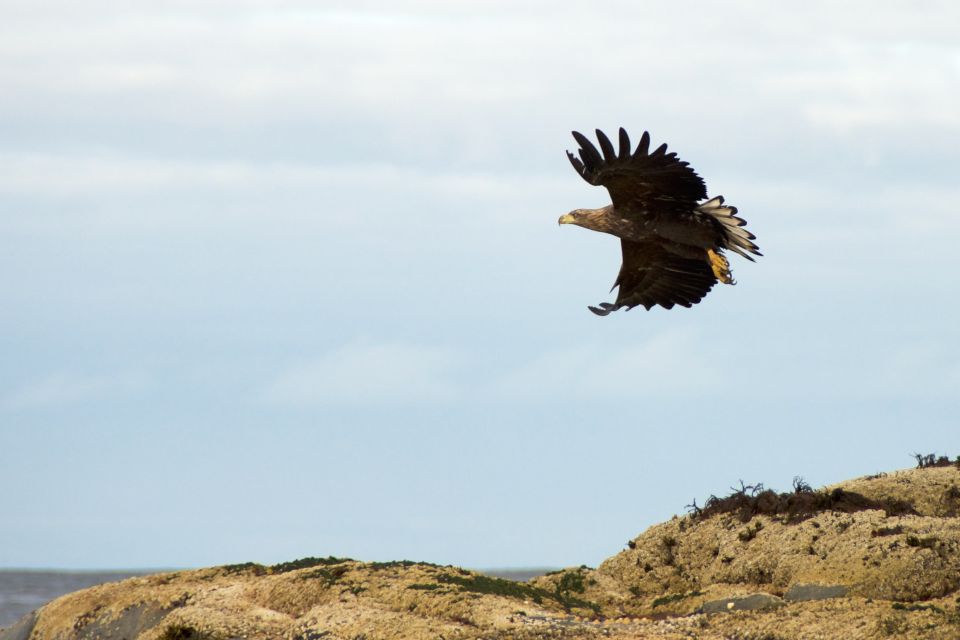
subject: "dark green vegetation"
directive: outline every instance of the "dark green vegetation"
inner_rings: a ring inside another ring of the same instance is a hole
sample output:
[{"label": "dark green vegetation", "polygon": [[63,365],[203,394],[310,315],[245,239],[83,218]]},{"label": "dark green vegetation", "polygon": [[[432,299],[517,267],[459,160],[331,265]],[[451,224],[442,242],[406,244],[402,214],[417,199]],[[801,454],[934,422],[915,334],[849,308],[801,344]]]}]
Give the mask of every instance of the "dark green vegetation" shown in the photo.
[{"label": "dark green vegetation", "polygon": [[328,567],[322,567],[316,568],[297,577],[304,580],[319,580],[323,582],[325,586],[330,586],[337,582],[350,568],[344,565],[339,565]]},{"label": "dark green vegetation", "polygon": [[936,537],[928,537],[920,538],[914,535],[908,535],[905,540],[906,544],[911,547],[917,547],[931,549],[935,549],[938,541]]},{"label": "dark green vegetation", "polygon": [[220,570],[228,574],[252,573],[255,575],[280,574],[311,567],[335,565],[354,561],[349,558],[340,558],[329,556],[325,558],[315,557],[307,557],[291,561],[268,566],[251,562],[221,566]]},{"label": "dark green vegetation", "polygon": [[897,602],[892,605],[893,610],[910,611],[932,611],[938,613],[943,614],[944,610],[932,604],[925,605],[919,604],[906,604]]},{"label": "dark green vegetation", "polygon": [[960,515],[960,487],[953,485],[945,490],[940,499],[941,511],[941,515],[948,517],[955,517]]},{"label": "dark green vegetation", "polygon": [[582,593],[585,591],[584,578],[582,571],[569,571],[564,572],[558,584],[557,591],[560,593]]},{"label": "dark green vegetation", "polygon": [[902,525],[897,525],[893,527],[881,527],[872,531],[871,533],[871,537],[880,537],[893,535],[897,535],[903,533],[904,529]]},{"label": "dark green vegetation", "polygon": [[695,590],[687,593],[683,593],[671,594],[655,599],[652,604],[652,607],[655,608],[683,600],[689,598],[703,595],[703,591]]},{"label": "dark green vegetation", "polygon": [[172,624],[166,628],[158,640],[217,640],[218,636],[198,630],[192,626],[179,624]]},{"label": "dark green vegetation", "polygon": [[549,590],[514,581],[465,572],[457,573],[440,573],[436,575],[437,583],[421,583],[410,585],[409,589],[425,591],[433,591],[441,588],[445,585],[452,585],[466,592],[499,596],[532,601],[540,605],[545,601],[555,601],[569,613],[572,609],[580,609],[592,611],[595,616],[600,614],[600,605],[580,598],[576,594],[582,594],[586,590],[585,577],[582,569],[563,571],[555,590]]},{"label": "dark green vegetation", "polygon": [[[878,628],[884,635],[898,637],[902,636],[913,630],[927,631],[940,628],[944,625],[960,625],[960,606],[952,609],[945,609],[932,604],[908,604],[897,602],[892,604],[892,608],[896,613],[889,617],[882,618],[879,622]],[[936,616],[932,622],[928,617],[921,617],[922,622],[911,622],[911,613],[928,613]],[[957,637],[955,634],[948,637]]]},{"label": "dark green vegetation", "polygon": [[754,539],[759,531],[763,528],[762,522],[758,521],[752,526],[749,526],[738,533],[738,539],[742,542],[748,542]]},{"label": "dark green vegetation", "polygon": [[377,562],[365,563],[365,566],[373,570],[385,570],[397,568],[407,568],[413,566],[424,566],[436,568],[440,568],[442,566],[427,562],[419,562],[407,560],[401,560],[399,561]]},{"label": "dark green vegetation", "polygon": [[292,561],[269,566],[269,573],[274,574],[279,574],[311,567],[337,565],[347,562],[354,561],[349,558],[340,558],[329,556],[325,558],[311,557],[307,557]]},{"label": "dark green vegetation", "polygon": [[661,559],[664,565],[669,566],[674,566],[676,561],[675,552],[678,542],[673,536],[665,536],[660,539],[661,553]]},{"label": "dark green vegetation", "polygon": [[741,481],[740,489],[732,488],[731,494],[721,499],[711,494],[702,508],[696,505],[696,501],[688,507],[693,518],[704,519],[723,514],[733,514],[743,523],[749,522],[755,515],[780,516],[785,523],[794,524],[812,517],[819,512],[832,511],[847,513],[877,509],[885,511],[888,516],[916,514],[912,504],[899,500],[873,500],[857,493],[838,489],[828,492],[820,490],[815,491],[798,476],[794,481],[794,488],[792,492],[778,493],[761,485],[746,485]]},{"label": "dark green vegetation", "polygon": [[224,565],[218,568],[224,573],[230,575],[234,575],[244,573],[252,573],[255,575],[264,575],[269,572],[267,567],[257,563],[247,562],[238,564]]}]

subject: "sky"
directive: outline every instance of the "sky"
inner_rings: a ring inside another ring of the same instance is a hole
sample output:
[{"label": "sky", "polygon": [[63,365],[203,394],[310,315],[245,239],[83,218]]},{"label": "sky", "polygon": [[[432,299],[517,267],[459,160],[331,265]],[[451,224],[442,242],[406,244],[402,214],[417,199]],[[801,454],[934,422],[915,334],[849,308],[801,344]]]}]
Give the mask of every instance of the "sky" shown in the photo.
[{"label": "sky", "polygon": [[[595,566],[646,528],[743,481],[786,491],[797,474],[815,486],[912,465],[912,452],[959,455],[960,365],[958,278],[960,102],[960,8],[954,3],[581,2],[416,0],[329,2],[0,0],[0,567],[112,568],[183,567],[332,555],[369,560],[412,559],[472,567]],[[573,131],[620,128],[667,143],[746,219],[765,255],[754,264],[732,257],[736,287],[718,286],[693,309],[636,309],[599,319],[585,307],[606,300],[621,260],[617,239],[555,222],[567,210],[607,205],[608,194],[578,179],[565,157]]]}]

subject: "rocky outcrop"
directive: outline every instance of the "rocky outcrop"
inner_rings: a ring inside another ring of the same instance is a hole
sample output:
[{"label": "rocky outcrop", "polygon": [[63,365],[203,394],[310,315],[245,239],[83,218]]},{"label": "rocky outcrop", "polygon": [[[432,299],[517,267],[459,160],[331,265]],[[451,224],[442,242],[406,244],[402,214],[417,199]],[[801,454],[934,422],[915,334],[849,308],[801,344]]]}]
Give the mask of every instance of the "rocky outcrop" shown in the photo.
[{"label": "rocky outcrop", "polygon": [[683,593],[715,588],[744,588],[781,596],[800,585],[844,586],[848,594],[868,598],[913,602],[944,597],[957,591],[960,586],[960,519],[952,515],[954,495],[960,495],[960,470],[952,467],[911,470],[847,482],[821,492],[826,495],[841,492],[874,501],[878,505],[894,503],[912,505],[915,515],[890,515],[882,507],[850,511],[824,510],[796,519],[787,514],[753,515],[736,510],[708,517],[679,517],[651,528],[629,543],[630,548],[605,561],[596,572],[627,588],[630,594],[620,605],[627,612],[646,615],[653,613],[652,603],[667,593]]},{"label": "rocky outcrop", "polygon": [[676,518],[648,529],[598,568],[570,568],[523,583],[493,578],[454,567],[405,562],[367,563],[335,558],[310,558],[274,566],[246,564],[140,577],[79,591],[53,601],[0,634],[0,640],[124,638],[151,640],[261,638],[352,640],[443,638],[592,638],[600,635],[627,638],[834,638],[960,638],[960,517],[960,470],[951,466],[897,472],[849,481],[815,494],[801,486],[795,499],[786,494],[735,494],[730,501],[711,501],[713,509]]}]

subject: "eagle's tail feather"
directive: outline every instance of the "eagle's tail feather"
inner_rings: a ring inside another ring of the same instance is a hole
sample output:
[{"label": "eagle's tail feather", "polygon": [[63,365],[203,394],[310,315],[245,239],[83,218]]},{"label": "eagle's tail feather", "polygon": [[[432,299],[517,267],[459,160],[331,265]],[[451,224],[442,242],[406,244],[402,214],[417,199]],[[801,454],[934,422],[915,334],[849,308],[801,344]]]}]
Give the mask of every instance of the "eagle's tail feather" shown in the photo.
[{"label": "eagle's tail feather", "polygon": [[744,228],[746,221],[736,215],[738,212],[737,208],[729,205],[724,205],[724,198],[719,195],[699,205],[698,211],[711,216],[721,224],[727,241],[724,247],[735,252],[753,262],[753,258],[749,254],[762,256],[757,245],[751,241],[756,237]]}]

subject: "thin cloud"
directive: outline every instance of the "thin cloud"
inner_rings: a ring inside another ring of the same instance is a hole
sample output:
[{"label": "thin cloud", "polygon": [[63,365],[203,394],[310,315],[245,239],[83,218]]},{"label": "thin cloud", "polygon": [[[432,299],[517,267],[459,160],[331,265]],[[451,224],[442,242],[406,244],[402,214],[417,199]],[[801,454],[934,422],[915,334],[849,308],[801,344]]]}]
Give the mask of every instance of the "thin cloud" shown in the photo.
[{"label": "thin cloud", "polygon": [[512,400],[541,400],[545,398],[572,397],[579,399],[610,399],[673,395],[705,389],[711,384],[711,368],[698,333],[693,329],[680,328],[665,331],[647,340],[631,344],[593,344],[549,351],[515,367],[493,383],[493,391]]},{"label": "thin cloud", "polygon": [[124,396],[144,388],[147,383],[143,376],[135,374],[89,375],[61,372],[57,372],[21,385],[0,396],[0,406],[12,410],[39,409],[74,404],[116,396]]},{"label": "thin cloud", "polygon": [[313,360],[293,366],[277,375],[265,388],[260,397],[267,403],[292,406],[385,405],[430,403],[467,400],[471,397],[497,398],[501,401],[538,403],[561,396],[590,400],[672,395],[708,388],[711,383],[711,370],[696,331],[680,329],[666,331],[646,341],[628,345],[588,345],[539,353],[529,359],[503,363],[500,369],[470,378],[464,374],[472,361],[470,354],[432,346],[391,343],[352,345],[336,349]]},{"label": "thin cloud", "polygon": [[442,348],[391,343],[387,344],[355,344],[336,349],[314,360],[295,365],[280,373],[264,389],[261,399],[270,404],[292,406],[415,404],[423,402],[445,402],[458,398],[459,388],[452,378],[457,359],[453,353]]},{"label": "thin cloud", "polygon": [[211,160],[207,161],[159,159],[125,154],[89,154],[17,152],[0,153],[0,192],[21,195],[95,196],[105,193],[150,193],[158,191],[185,191],[199,188],[245,190],[291,188],[377,189],[476,200],[506,199],[522,190],[538,189],[542,191],[568,187],[571,181],[539,176],[520,176],[479,171],[432,171],[380,162],[329,165],[302,163],[264,163]]}]

